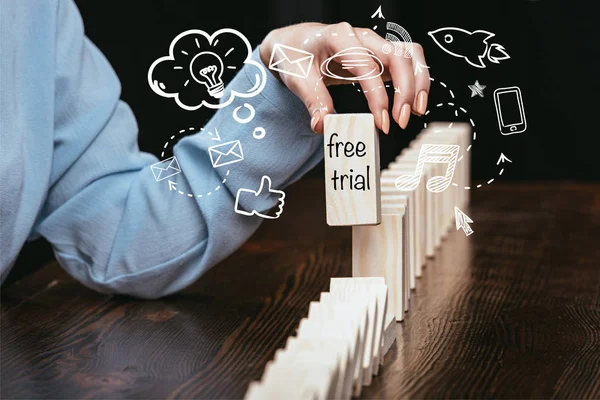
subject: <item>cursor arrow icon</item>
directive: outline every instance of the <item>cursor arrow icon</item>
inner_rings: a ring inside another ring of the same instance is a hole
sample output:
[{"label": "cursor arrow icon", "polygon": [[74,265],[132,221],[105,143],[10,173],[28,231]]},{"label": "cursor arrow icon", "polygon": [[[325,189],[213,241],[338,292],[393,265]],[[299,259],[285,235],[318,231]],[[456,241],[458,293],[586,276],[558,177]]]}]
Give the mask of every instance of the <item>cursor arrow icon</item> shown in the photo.
[{"label": "cursor arrow icon", "polygon": [[169,186],[169,190],[171,191],[173,190],[177,190],[176,184],[177,186],[176,182],[169,180],[168,182]]},{"label": "cursor arrow icon", "polygon": [[469,225],[469,223],[473,223],[473,220],[469,217],[457,207],[455,205],[454,210],[455,212],[456,230],[458,230],[462,228],[467,237],[468,236],[470,235],[474,232],[472,229]]},{"label": "cursor arrow icon", "polygon": [[513,163],[512,162],[512,161],[506,157],[502,152],[497,162],[497,166],[498,165],[502,162],[502,163],[507,162]]}]

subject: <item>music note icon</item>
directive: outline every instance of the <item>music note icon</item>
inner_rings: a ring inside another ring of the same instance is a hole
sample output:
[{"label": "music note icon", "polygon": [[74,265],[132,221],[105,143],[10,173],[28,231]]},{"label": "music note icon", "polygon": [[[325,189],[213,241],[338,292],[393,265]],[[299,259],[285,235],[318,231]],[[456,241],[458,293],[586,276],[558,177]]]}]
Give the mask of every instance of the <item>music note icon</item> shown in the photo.
[{"label": "music note icon", "polygon": [[430,163],[447,164],[446,172],[444,176],[435,176],[430,178],[426,184],[426,188],[431,192],[437,193],[442,192],[447,189],[452,181],[460,147],[459,145],[424,144],[420,150],[414,175],[403,175],[398,177],[395,182],[397,189],[404,191],[411,191],[417,188],[421,179],[425,163]]}]

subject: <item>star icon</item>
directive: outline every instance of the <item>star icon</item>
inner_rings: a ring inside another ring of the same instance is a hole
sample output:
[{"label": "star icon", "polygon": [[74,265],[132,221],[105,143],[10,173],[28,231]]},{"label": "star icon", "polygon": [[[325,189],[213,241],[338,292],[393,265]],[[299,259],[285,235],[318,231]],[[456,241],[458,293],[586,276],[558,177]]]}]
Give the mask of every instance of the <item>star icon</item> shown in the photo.
[{"label": "star icon", "polygon": [[484,96],[483,91],[486,87],[486,85],[480,85],[477,79],[473,85],[468,85],[468,86],[471,91],[471,98],[475,96],[476,95],[478,95],[483,98]]}]

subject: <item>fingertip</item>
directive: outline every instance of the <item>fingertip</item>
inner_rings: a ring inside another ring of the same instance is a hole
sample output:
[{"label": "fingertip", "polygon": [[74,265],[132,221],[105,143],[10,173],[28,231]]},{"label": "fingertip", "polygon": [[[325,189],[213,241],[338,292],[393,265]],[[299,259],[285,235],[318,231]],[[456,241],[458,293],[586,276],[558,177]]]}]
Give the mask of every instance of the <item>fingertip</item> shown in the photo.
[{"label": "fingertip", "polygon": [[411,107],[409,103],[405,103],[402,107],[399,114],[398,120],[398,124],[402,129],[406,129],[407,126],[410,118],[411,111]]},{"label": "fingertip", "polygon": [[386,109],[382,109],[381,116],[381,129],[387,136],[389,133],[390,125],[390,121],[388,112]]}]

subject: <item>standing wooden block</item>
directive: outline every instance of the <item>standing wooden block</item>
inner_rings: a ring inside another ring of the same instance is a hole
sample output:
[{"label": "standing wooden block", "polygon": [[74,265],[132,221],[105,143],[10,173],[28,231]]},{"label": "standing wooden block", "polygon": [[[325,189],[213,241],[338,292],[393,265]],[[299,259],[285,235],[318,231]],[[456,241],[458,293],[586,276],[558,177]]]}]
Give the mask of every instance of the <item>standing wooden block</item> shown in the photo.
[{"label": "standing wooden block", "polygon": [[403,320],[404,315],[403,272],[403,247],[401,243],[403,235],[403,214],[386,213],[382,217],[382,223],[377,226],[356,226],[352,228],[352,277],[384,277],[388,290],[389,308],[399,321]]},{"label": "standing wooden block", "polygon": [[374,225],[381,223],[381,211],[379,202],[380,192],[380,176],[379,141],[372,114],[330,114],[324,118],[324,147],[327,221],[329,226]]}]

